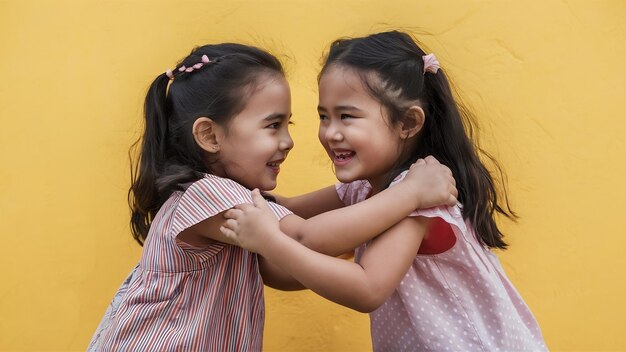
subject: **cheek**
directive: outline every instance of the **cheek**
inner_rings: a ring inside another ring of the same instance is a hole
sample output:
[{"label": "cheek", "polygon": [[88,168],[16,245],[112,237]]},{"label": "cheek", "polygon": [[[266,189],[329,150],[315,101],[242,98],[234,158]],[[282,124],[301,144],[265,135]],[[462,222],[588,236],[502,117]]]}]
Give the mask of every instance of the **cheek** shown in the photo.
[{"label": "cheek", "polygon": [[320,143],[324,145],[325,143],[325,127],[324,129],[321,125],[318,130],[318,139],[320,142]]}]

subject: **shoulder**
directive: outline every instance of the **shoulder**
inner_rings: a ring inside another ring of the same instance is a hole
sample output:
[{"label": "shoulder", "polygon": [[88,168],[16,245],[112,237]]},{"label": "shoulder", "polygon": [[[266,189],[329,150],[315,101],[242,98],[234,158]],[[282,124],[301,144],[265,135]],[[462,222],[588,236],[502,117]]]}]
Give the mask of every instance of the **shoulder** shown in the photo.
[{"label": "shoulder", "polygon": [[[446,222],[456,227],[465,232],[466,228],[462,215],[462,203],[458,203],[453,206],[441,206],[424,209],[417,209],[408,216],[420,216],[428,218],[440,218]],[[390,187],[394,186],[405,178],[409,170],[406,170],[401,173],[391,182]]]},{"label": "shoulder", "polygon": [[250,190],[232,180],[227,178],[223,178],[205,173],[205,176],[189,185],[185,191],[184,195],[198,196],[199,195],[210,198],[214,201],[222,202],[226,202],[231,198],[251,200]]},{"label": "shoulder", "polygon": [[[209,174],[205,174],[205,176],[188,186],[181,198],[179,206],[187,210],[191,210],[200,208],[207,214],[214,215],[231,208],[236,205],[246,203],[252,204],[251,191],[233,180]],[[269,202],[270,207],[277,217],[281,218],[292,212],[273,202]]]},{"label": "shoulder", "polygon": [[358,180],[348,183],[337,183],[335,186],[338,195],[345,205],[351,205],[357,203],[366,199],[368,194],[371,190],[371,186],[368,181],[364,180]]},{"label": "shoulder", "polygon": [[391,187],[395,185],[401,181],[405,178],[408,172],[408,170],[404,170],[406,171],[402,171],[399,175],[396,176],[392,182],[391,182],[389,187]]}]

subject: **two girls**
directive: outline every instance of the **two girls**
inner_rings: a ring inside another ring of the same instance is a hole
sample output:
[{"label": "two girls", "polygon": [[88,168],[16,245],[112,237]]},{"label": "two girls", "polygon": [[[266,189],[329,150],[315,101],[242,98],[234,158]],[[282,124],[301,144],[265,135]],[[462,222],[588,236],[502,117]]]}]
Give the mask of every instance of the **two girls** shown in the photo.
[{"label": "two girls", "polygon": [[[296,214],[305,213],[309,207],[326,210],[333,209],[339,200],[347,205],[355,204],[400,186],[410,164],[431,154],[451,169],[459,190],[458,205],[417,210],[357,249],[355,264],[320,254],[283,235],[258,192],[254,194],[254,205],[240,205],[225,214],[230,218],[221,231],[243,247],[258,253],[275,265],[282,268],[306,287],[331,300],[356,310],[370,312],[372,340],[375,351],[512,351],[547,350],[539,328],[531,312],[509,280],[491,249],[505,249],[506,245],[494,215],[514,216],[498,196],[491,176],[479,157],[476,148],[466,133],[465,124],[470,122],[455,101],[446,77],[434,55],[425,53],[408,34],[393,31],[360,38],[339,40],[333,43],[319,78],[319,139],[333,162],[339,183],[334,191],[323,190],[292,199],[278,199]],[[327,253],[343,250],[351,239],[333,234],[321,234],[299,238],[308,247]],[[404,205],[399,201],[389,203],[387,211]],[[364,217],[369,221],[377,217]]]},{"label": "two girls", "polygon": [[[197,47],[173,69],[159,75],[151,85],[145,101],[145,129],[130,191],[133,236],[144,248],[140,262],[117,292],[89,346],[89,351],[261,351],[264,317],[263,283],[285,289],[302,288],[284,270],[233,244],[218,229],[226,222],[223,213],[237,204],[251,202],[250,189],[273,190],[276,186],[276,177],[293,144],[288,129],[291,112],[289,88],[280,63],[275,57],[260,49],[238,44],[220,44]],[[295,237],[307,238],[322,234],[350,238],[349,246],[369,240],[403,218],[414,209],[456,203],[456,190],[449,169],[430,159],[419,162],[399,185],[365,202],[304,220],[280,205],[270,203],[267,209],[285,232]],[[392,210],[387,205],[395,200],[401,203]],[[367,216],[370,220],[366,225],[359,216]],[[310,217],[320,211],[311,208]]]}]

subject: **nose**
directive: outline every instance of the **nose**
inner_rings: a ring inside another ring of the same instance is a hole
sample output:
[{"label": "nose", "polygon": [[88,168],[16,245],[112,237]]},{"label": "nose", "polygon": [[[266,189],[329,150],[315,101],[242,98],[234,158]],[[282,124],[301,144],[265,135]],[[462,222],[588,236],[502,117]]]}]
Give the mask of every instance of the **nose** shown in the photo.
[{"label": "nose", "polygon": [[294,145],[294,143],[291,137],[289,132],[287,131],[280,140],[279,145],[280,150],[284,151],[288,151],[292,149]]},{"label": "nose", "polygon": [[336,124],[331,122],[331,123],[324,124],[320,124],[319,138],[323,138],[322,137],[327,141],[340,141],[344,138],[340,130]]}]

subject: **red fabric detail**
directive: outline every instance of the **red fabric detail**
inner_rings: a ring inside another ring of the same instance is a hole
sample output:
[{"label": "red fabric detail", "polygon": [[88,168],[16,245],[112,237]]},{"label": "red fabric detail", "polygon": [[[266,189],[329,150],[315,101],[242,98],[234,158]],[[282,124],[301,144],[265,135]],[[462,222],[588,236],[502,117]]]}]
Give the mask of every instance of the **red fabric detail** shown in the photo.
[{"label": "red fabric detail", "polygon": [[449,223],[440,218],[431,218],[427,231],[418,251],[418,254],[439,254],[444,252],[453,247],[456,241],[456,237]]}]

